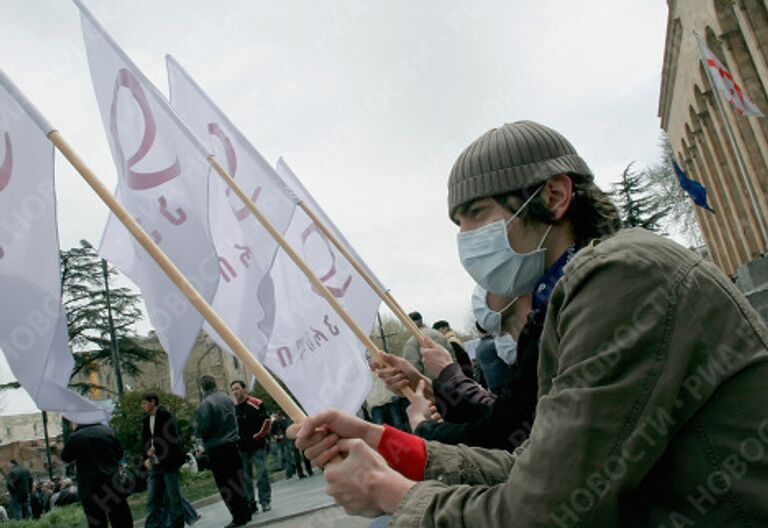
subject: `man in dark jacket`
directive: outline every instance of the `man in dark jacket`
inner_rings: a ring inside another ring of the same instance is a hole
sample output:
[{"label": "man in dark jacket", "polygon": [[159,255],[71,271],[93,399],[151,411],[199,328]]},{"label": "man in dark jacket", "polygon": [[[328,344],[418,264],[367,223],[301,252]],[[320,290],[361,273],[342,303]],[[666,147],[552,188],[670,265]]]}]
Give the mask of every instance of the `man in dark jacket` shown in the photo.
[{"label": "man in dark jacket", "polygon": [[186,459],[179,444],[180,437],[174,416],[166,409],[159,406],[159,399],[157,393],[147,393],[142,396],[141,405],[144,414],[142,438],[145,457],[144,465],[148,471],[147,492],[147,519],[145,524],[147,528],[163,527],[165,518],[164,505],[167,509],[171,528],[182,528],[184,523],[179,469]]},{"label": "man in dark jacket", "polygon": [[11,496],[12,507],[15,519],[19,520],[24,519],[29,519],[32,517],[31,506],[32,478],[29,470],[19,466],[17,460],[10,460],[11,470],[8,474],[7,479],[9,486],[9,492]]},{"label": "man in dark jacket", "polygon": [[204,393],[204,398],[195,414],[196,435],[202,440],[216,482],[223,499],[233,517],[232,521],[226,528],[246,525],[251,520],[251,513],[244,489],[243,468],[238,449],[239,437],[234,402],[225,394],[217,390],[216,379],[209,375],[205,375],[200,380],[200,386]]},{"label": "man in dark jacket", "polygon": [[263,511],[269,511],[271,507],[271,488],[267,466],[267,445],[270,429],[270,420],[265,404],[260,400],[248,395],[244,381],[236,380],[229,385],[235,405],[240,439],[239,450],[244,472],[245,491],[252,512],[258,512],[254,491],[253,465],[256,465],[256,480],[258,487],[259,498]]},{"label": "man in dark jacket", "polygon": [[80,425],[70,437],[61,454],[62,461],[76,463],[78,492],[87,521],[90,528],[107,527],[109,522],[115,528],[128,528],[133,526],[132,514],[125,498],[125,490],[118,485],[115,478],[118,472],[119,462],[123,457],[123,448],[114,431],[107,426],[96,424]]}]

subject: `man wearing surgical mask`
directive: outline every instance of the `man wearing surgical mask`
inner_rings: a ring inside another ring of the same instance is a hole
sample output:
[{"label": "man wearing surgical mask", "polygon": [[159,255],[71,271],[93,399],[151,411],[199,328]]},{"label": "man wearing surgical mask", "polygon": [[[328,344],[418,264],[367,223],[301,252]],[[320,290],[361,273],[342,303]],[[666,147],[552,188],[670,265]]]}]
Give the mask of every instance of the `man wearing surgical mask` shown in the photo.
[{"label": "man wearing surgical mask", "polygon": [[[768,447],[768,330],[748,301],[718,268],[674,242],[638,228],[611,234],[617,224],[616,209],[594,182],[590,169],[563,135],[537,123],[521,121],[488,131],[460,154],[449,179],[449,216],[459,227],[459,254],[467,272],[483,287],[506,298],[531,293],[536,311],[536,293],[549,287],[548,272],[574,252],[561,277],[553,283],[540,343],[538,370],[539,393],[534,424],[528,440],[515,453],[429,442],[330,410],[311,417],[290,432],[316,465],[324,466],[329,491],[349,512],[393,514],[389,527],[452,526],[552,526],[561,527],[603,526],[642,527],[695,526],[702,528],[768,526]],[[341,453],[345,461],[327,464]]]}]

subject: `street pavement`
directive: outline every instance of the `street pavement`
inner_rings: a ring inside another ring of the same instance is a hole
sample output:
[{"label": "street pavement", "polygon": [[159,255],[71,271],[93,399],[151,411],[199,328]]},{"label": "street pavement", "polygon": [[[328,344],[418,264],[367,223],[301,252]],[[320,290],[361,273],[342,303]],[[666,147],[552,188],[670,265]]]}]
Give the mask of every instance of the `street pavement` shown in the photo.
[{"label": "street pavement", "polygon": [[[338,528],[368,528],[372,520],[346,515],[340,507],[336,506],[333,500],[324,493],[325,483],[321,473],[316,470],[314,476],[300,480],[295,477],[291,479],[277,481],[272,484],[272,510],[268,512],[258,511],[247,527],[266,526],[277,528],[333,527]],[[196,509],[203,517],[194,524],[194,528],[221,528],[231,521],[231,517],[223,502],[219,501]]]}]

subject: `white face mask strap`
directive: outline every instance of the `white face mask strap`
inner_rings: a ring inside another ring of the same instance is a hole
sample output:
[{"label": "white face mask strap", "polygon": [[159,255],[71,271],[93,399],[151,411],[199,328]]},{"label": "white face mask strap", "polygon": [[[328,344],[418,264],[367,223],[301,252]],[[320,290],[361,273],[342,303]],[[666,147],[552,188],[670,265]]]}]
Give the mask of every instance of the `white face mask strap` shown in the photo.
[{"label": "white face mask strap", "polygon": [[551,230],[553,226],[554,225],[550,224],[547,229],[539,244],[538,245],[537,250],[541,248]]},{"label": "white face mask strap", "polygon": [[512,306],[519,298],[519,297],[520,296],[516,297],[509,303],[497,313],[502,314]]},{"label": "white face mask strap", "polygon": [[525,208],[536,196],[540,192],[544,185],[543,184],[533,192],[530,197],[527,198],[520,207],[506,223],[507,227],[515,218],[517,218],[519,215]]}]

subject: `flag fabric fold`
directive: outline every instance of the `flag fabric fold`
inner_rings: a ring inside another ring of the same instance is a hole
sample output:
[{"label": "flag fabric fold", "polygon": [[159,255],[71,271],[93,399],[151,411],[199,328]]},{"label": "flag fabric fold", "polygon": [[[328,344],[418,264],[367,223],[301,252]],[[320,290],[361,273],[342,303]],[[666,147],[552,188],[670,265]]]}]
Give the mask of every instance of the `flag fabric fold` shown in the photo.
[{"label": "flag fabric fold", "polygon": [[[218,283],[219,273],[207,215],[208,205],[209,151],[175,113],[168,102],[127,56],[79,0],[74,0],[80,10],[84,39],[94,90],[118,174],[117,197],[207,302],[212,302]],[[140,287],[150,321],[169,358],[172,391],[184,395],[183,369],[202,326],[202,317],[114,215],[110,215],[99,252]]]},{"label": "flag fabric fold", "polygon": [[[329,406],[357,413],[372,387],[364,346],[302,273],[290,260],[284,251],[279,250],[271,271],[276,300],[275,321],[264,364],[282,379],[308,413],[312,414]],[[356,323],[367,333],[372,329],[380,302],[378,296],[323,234],[302,209],[297,209],[285,235],[286,240],[304,259],[308,266],[345,308]],[[315,205],[313,212],[352,250],[341,234],[314,202],[285,162],[281,160],[277,166],[277,173],[301,200]]]},{"label": "flag fabric fold", "polygon": [[709,205],[707,199],[707,189],[699,182],[688,178],[674,159],[671,159],[672,163],[681,188],[689,195],[694,203],[714,214],[715,212]]},{"label": "flag fabric fold", "polygon": [[69,419],[81,423],[95,423],[107,420],[108,414],[93,402],[69,390],[68,385],[75,361],[69,347],[66,314],[61,302],[61,282],[54,185],[54,147],[45,135],[53,129],[1,71],[0,74],[0,293],[0,345],[16,378],[40,409],[63,414]]},{"label": "flag fabric fold", "polygon": [[700,36],[696,35],[697,42],[701,52],[704,64],[708,69],[710,73],[710,77],[717,88],[732,105],[738,114],[743,115],[757,117],[765,117],[762,112],[743,89],[735,81],[732,75],[706,45],[702,40]]},{"label": "flag fabric fold", "polygon": [[[331,406],[353,412],[357,411],[370,390],[370,378],[362,345],[321,295],[313,290],[306,276],[223,182],[212,178],[210,220],[222,275],[213,305],[253,353],[284,382],[306,411],[312,413]],[[173,58],[168,56],[167,64],[172,105],[197,135],[208,138],[212,149],[233,177],[273,226],[300,255],[366,331],[372,327],[379,301],[373,292],[334,249],[302,210],[296,207],[298,200],[312,199],[283,162],[276,171]],[[223,348],[227,347],[212,330],[206,329]]]},{"label": "flag fabric fold", "polygon": [[[210,184],[210,226],[218,258],[220,277],[213,307],[252,353],[262,360],[271,334],[275,313],[273,288],[269,274],[278,246],[275,240],[221,178],[213,175]],[[221,111],[176,60],[168,55],[167,65],[171,104],[198,137],[207,139],[211,150],[279,233],[284,233],[290,222],[296,206],[296,199],[279,178],[272,167]],[[230,349],[207,323],[204,330],[224,349]]]}]

